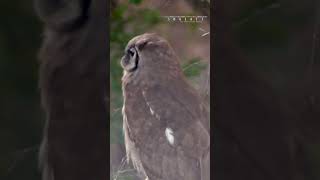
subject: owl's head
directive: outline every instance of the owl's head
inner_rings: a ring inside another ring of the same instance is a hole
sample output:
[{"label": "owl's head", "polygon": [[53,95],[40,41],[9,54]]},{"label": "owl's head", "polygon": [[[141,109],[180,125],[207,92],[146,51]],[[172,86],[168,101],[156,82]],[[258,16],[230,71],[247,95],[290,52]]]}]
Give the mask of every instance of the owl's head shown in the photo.
[{"label": "owl's head", "polygon": [[125,50],[124,55],[121,60],[121,65],[126,73],[132,73],[136,74],[138,73],[146,75],[161,73],[162,74],[168,72],[176,71],[180,71],[180,67],[177,56],[167,41],[163,38],[153,33],[147,33],[135,37],[129,41],[127,45]]}]

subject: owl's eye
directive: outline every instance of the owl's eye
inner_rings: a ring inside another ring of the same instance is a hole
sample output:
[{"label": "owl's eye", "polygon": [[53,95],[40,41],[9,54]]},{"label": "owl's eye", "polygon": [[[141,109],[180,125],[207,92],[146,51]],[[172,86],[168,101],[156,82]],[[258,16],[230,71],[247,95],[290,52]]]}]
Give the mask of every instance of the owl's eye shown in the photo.
[{"label": "owl's eye", "polygon": [[130,57],[134,57],[134,56],[136,52],[135,48],[130,48],[128,51],[128,55],[129,53]]},{"label": "owl's eye", "polygon": [[131,47],[130,49],[126,50],[125,55],[121,60],[121,64],[124,69],[128,72],[132,72],[136,70],[138,68],[138,64],[139,58],[137,50],[136,51],[135,47]]}]

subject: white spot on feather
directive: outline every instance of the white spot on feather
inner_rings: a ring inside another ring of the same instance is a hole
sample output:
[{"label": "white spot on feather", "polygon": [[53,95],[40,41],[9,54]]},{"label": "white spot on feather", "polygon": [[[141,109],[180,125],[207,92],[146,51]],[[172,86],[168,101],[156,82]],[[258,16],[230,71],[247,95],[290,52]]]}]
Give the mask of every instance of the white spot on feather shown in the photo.
[{"label": "white spot on feather", "polygon": [[174,144],[174,139],[173,132],[171,128],[166,128],[165,130],[165,134],[169,143],[172,145]]},{"label": "white spot on feather", "polygon": [[150,111],[153,116],[154,114],[154,113],[153,109],[149,106]]},{"label": "white spot on feather", "polygon": [[160,116],[157,114],[155,112],[151,107],[149,102],[147,100],[145,96],[146,92],[144,91],[142,91],[143,96],[147,105],[148,108],[149,106],[149,110],[151,114],[151,115],[156,117],[156,119],[160,120]]}]

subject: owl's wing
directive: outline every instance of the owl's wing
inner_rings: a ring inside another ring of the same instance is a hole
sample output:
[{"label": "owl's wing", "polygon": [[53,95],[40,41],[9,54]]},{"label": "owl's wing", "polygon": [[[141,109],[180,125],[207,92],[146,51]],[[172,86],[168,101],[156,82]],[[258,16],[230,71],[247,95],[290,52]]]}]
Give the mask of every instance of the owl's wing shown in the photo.
[{"label": "owl's wing", "polygon": [[[151,172],[153,166],[147,165],[148,162],[152,162],[154,158],[156,162],[161,162],[162,170],[161,176],[171,180],[180,179],[188,180],[201,179],[201,160],[203,157],[208,155],[210,147],[210,136],[208,130],[204,126],[201,119],[208,116],[203,115],[202,106],[196,94],[189,90],[190,87],[180,87],[179,90],[161,86],[157,86],[143,91],[143,96],[152,116],[154,121],[160,122],[160,128],[153,130],[158,132],[156,136],[152,135],[149,137],[150,141],[145,143],[145,147],[153,143],[157,143],[155,146],[157,147],[153,155],[145,158],[143,156],[151,153],[147,152],[142,152],[141,158],[145,164],[145,167],[150,167],[149,171]],[[143,148],[139,151],[143,151],[149,148]],[[161,152],[162,156],[158,159]],[[155,170],[160,167],[154,167]]]}]

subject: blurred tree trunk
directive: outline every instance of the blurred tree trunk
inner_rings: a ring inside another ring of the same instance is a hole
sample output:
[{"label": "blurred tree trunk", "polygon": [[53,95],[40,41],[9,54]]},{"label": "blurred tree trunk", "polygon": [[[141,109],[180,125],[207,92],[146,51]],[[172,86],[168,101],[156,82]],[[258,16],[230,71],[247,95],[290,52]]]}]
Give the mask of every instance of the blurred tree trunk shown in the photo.
[{"label": "blurred tree trunk", "polygon": [[293,119],[287,108],[286,103],[279,97],[276,94],[270,86],[246,59],[237,44],[233,38],[232,23],[232,11],[229,10],[229,1],[215,1],[214,8],[214,30],[215,34],[214,38],[213,65],[213,109],[213,143],[213,179],[220,180],[232,180],[236,179],[241,180],[264,180],[291,180],[298,177],[296,158],[295,145],[292,125],[290,121]]},{"label": "blurred tree trunk", "polygon": [[303,169],[303,175],[308,179],[320,179],[320,170],[319,172],[320,162],[319,156],[320,148],[320,77],[320,50],[319,52],[320,44],[320,5],[319,1],[308,1],[308,3],[302,3],[299,1],[294,1],[292,10],[288,12],[288,17],[300,13],[302,15],[309,14],[308,20],[299,28],[293,29],[292,46],[290,50],[291,54],[290,62],[299,62],[300,66],[299,71],[299,78],[291,79],[289,82],[288,93],[288,97],[292,111],[298,119],[295,123],[297,130],[297,140],[299,144],[300,169]]},{"label": "blurred tree trunk", "polygon": [[110,0],[110,13],[114,11],[113,10],[117,7],[118,4],[117,0]]},{"label": "blurred tree trunk", "polygon": [[[108,179],[108,121],[109,107],[107,90],[108,86],[107,69],[109,64],[107,60],[107,36],[108,30],[106,29],[107,17],[106,7],[108,5],[106,0],[96,1],[88,1],[82,6],[83,1],[72,1],[64,7],[55,8],[49,5],[56,5],[57,1],[43,0],[39,0],[38,3],[40,13],[52,15],[49,13],[61,15],[55,17],[49,16],[51,21],[52,19],[62,22],[69,17],[68,7],[79,7],[83,9],[76,14],[78,18],[69,24],[74,24],[72,29],[61,27],[67,23],[60,23],[60,28],[58,29],[49,22],[45,22],[45,38],[40,53],[41,64],[40,69],[40,83],[42,103],[46,114],[47,119],[41,151],[41,164],[43,180],[92,180]],[[88,7],[88,16],[82,16]],[[65,5],[66,1],[60,3]],[[62,14],[60,10],[65,10]]]}]

